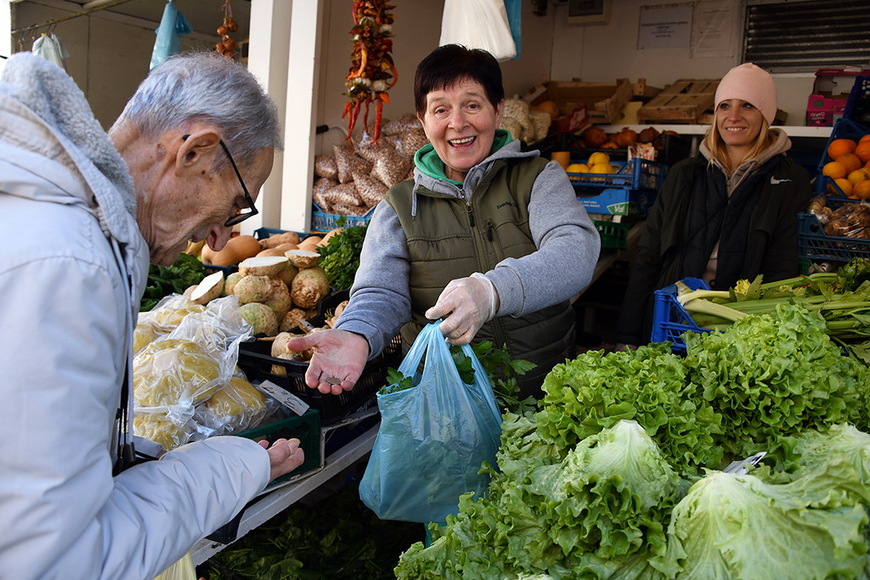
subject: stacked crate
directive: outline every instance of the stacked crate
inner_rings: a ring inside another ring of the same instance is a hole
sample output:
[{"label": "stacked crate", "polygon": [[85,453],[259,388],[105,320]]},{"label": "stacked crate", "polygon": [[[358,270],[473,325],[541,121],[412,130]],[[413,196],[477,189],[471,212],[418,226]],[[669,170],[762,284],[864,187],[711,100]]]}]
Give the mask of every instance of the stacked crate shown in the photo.
[{"label": "stacked crate", "polygon": [[705,114],[713,108],[715,92],[719,83],[719,79],[681,79],[663,90],[639,109],[637,114],[639,122],[646,123],[677,124],[701,124]]}]

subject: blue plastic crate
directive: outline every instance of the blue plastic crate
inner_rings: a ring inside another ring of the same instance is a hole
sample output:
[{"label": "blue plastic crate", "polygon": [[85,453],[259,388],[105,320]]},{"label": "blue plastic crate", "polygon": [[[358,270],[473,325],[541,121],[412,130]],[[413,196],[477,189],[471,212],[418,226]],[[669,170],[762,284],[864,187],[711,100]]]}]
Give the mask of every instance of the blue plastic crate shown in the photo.
[{"label": "blue plastic crate", "polygon": [[811,260],[834,261],[841,261],[845,262],[858,257],[870,259],[870,239],[865,239],[827,235],[815,214],[811,213],[799,213],[798,218],[798,257]]},{"label": "blue plastic crate", "polygon": [[338,222],[341,217],[345,219],[343,227],[350,227],[366,225],[370,222],[375,208],[370,209],[364,216],[355,216],[326,213],[314,202],[311,223],[311,228],[313,232],[325,233],[338,227],[340,227]]},{"label": "blue plastic crate", "polygon": [[[617,173],[601,174],[568,172],[568,176],[575,189],[591,188],[596,189],[619,188],[638,190],[648,190],[657,191],[660,187],[668,167],[662,163],[641,159],[633,159],[627,162],[617,161],[611,161],[610,164],[618,168]],[[577,160],[572,160],[572,164],[582,162]]]},{"label": "blue plastic crate", "polygon": [[610,188],[602,190],[595,190],[577,191],[579,200],[588,213],[617,215],[626,216],[632,214],[645,215],[655,200],[656,192],[649,190],[636,190],[628,188]]},{"label": "blue plastic crate", "polygon": [[870,76],[858,76],[851,90],[844,112],[844,117],[859,123],[870,125]]},{"label": "blue plastic crate", "polygon": [[[822,177],[822,171],[825,164],[833,160],[827,155],[827,150],[830,145],[835,139],[844,138],[851,139],[857,142],[862,137],[870,132],[870,129],[848,118],[845,117],[837,120],[832,130],[830,137],[825,146],[825,148],[818,165],[818,175]],[[828,182],[823,179],[816,179],[816,193],[826,193]]]},{"label": "blue plastic crate", "polygon": [[[686,345],[681,335],[685,332],[712,332],[712,330],[703,328],[697,325],[688,313],[677,300],[677,287],[675,284],[654,292],[654,300],[653,321],[650,342],[671,342],[673,353],[686,354]],[[710,289],[704,280],[696,278],[686,278],[681,281],[693,290],[700,289]]]}]

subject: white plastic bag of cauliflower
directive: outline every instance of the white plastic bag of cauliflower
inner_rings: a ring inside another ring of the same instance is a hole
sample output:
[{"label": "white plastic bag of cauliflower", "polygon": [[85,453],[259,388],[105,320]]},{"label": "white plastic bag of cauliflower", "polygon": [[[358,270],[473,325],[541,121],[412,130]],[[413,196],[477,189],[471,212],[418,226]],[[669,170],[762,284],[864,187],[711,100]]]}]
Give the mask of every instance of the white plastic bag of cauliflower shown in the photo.
[{"label": "white plastic bag of cauliflower", "polygon": [[[253,426],[252,421],[262,420],[266,405],[259,402],[256,396],[245,397],[237,407],[220,406],[210,402],[217,395],[219,402],[224,395],[218,395],[237,378],[238,347],[240,342],[251,338],[251,328],[241,317],[238,296],[229,296],[212,300],[204,309],[188,313],[169,334],[150,342],[135,355],[133,364],[134,434],[159,443],[166,449],[172,449],[184,443],[214,435],[234,432]],[[219,410],[224,409],[223,417],[218,421],[213,413],[204,415],[198,411],[208,404]],[[238,409],[237,417],[225,416]]]}]

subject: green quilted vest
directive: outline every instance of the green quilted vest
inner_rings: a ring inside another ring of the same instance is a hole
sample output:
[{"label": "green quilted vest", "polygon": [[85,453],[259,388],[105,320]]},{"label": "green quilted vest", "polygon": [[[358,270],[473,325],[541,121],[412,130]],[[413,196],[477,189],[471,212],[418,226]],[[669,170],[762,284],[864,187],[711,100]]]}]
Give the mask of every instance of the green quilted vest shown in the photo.
[{"label": "green quilted vest", "polygon": [[[413,318],[401,331],[407,346],[413,342],[421,328],[429,322],[423,313],[435,304],[441,292],[450,280],[493,269],[497,263],[508,257],[519,258],[536,250],[529,227],[528,205],[534,181],[547,162],[540,158],[495,161],[475,192],[470,204],[459,198],[422,189],[417,190],[416,215],[411,214],[413,182],[409,180],[392,188],[384,198],[395,211],[405,233],[411,261],[409,281]],[[498,317],[483,325],[473,342],[489,341],[508,348],[513,359],[531,361],[539,366],[519,379],[524,395],[533,393],[553,366],[577,355],[573,311],[570,302],[566,301],[520,317]]]}]

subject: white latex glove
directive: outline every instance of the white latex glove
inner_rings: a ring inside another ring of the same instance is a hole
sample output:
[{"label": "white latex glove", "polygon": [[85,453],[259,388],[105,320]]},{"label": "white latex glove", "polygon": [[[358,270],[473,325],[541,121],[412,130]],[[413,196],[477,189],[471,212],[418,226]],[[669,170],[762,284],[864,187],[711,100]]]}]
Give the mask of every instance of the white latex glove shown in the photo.
[{"label": "white latex glove", "polygon": [[470,277],[451,280],[440,295],[435,305],[425,312],[425,316],[432,320],[443,318],[440,328],[449,343],[456,345],[469,344],[483,324],[493,318],[497,310],[499,302],[497,291],[491,281],[480,273],[473,273]]}]

